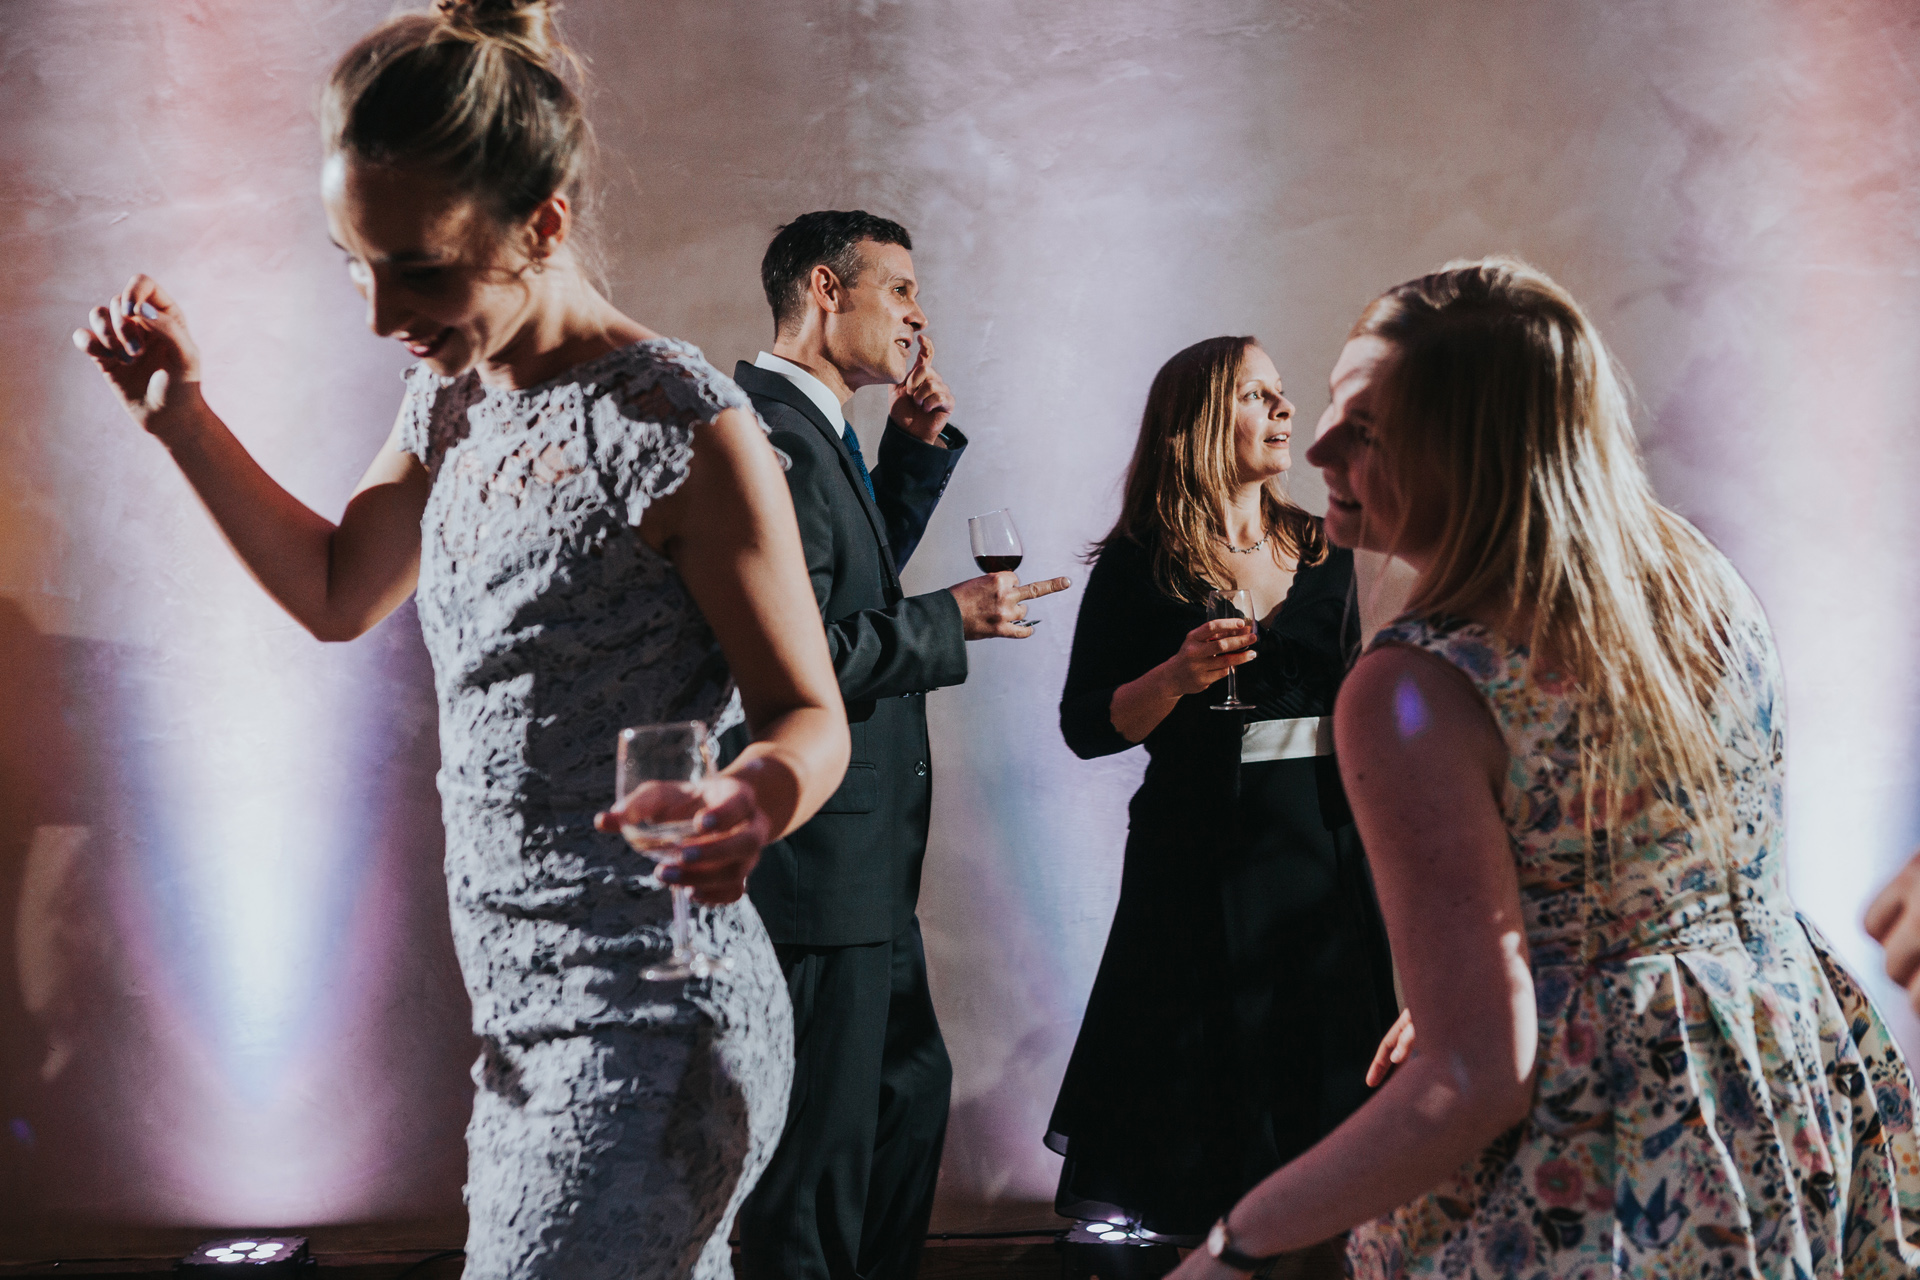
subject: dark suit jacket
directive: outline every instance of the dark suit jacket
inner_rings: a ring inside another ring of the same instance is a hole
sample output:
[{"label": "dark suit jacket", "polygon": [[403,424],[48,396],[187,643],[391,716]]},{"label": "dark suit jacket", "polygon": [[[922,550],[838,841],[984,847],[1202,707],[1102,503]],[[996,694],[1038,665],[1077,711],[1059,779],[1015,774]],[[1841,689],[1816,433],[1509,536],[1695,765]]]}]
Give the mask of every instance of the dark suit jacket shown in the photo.
[{"label": "dark suit jacket", "polygon": [[[787,473],[805,553],[851,729],[852,759],[842,786],[804,827],[767,848],[749,883],[750,896],[776,943],[828,946],[884,942],[904,929],[915,912],[929,819],[931,779],[924,692],[965,681],[968,662],[958,605],[946,589],[905,598],[897,573],[920,538],[966,442],[949,427],[950,449],[927,445],[889,424],[872,475],[877,498],[868,498],[839,433],[807,396],[780,374],[740,362],[733,376],[772,430],[772,443],[791,459]],[[743,750],[748,737],[743,728],[727,735],[727,755]]]}]

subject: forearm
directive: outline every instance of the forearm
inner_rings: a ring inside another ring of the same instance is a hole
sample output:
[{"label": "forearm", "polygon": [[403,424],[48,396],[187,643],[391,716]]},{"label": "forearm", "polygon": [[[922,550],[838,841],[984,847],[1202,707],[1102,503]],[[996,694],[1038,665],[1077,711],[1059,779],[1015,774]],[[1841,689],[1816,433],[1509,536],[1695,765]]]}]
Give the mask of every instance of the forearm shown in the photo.
[{"label": "forearm", "polygon": [[1258,1184],[1228,1214],[1228,1227],[1240,1251],[1260,1256],[1302,1248],[1385,1214],[1435,1187],[1526,1115],[1531,1096],[1531,1083],[1502,1078],[1498,1066],[1468,1066],[1459,1055],[1424,1050],[1397,1070],[1382,1089],[1329,1136]]},{"label": "forearm", "polygon": [[924,692],[964,682],[968,670],[961,613],[950,592],[942,590],[900,600],[884,609],[865,610],[827,624],[830,656],[842,698],[850,703]]},{"label": "forearm", "polygon": [[833,793],[845,771],[849,755],[849,738],[842,715],[831,709],[808,706],[794,709],[772,718],[761,733],[724,772],[739,779],[754,791],[756,802],[769,821],[769,839],[779,839],[805,823]]},{"label": "forearm", "polygon": [[1178,706],[1181,696],[1168,678],[1170,663],[1162,663],[1138,678],[1115,689],[1111,701],[1110,718],[1114,728],[1131,742],[1140,743]]},{"label": "forearm", "polygon": [[304,627],[324,639],[339,629],[328,608],[328,582],[335,525],[301,503],[268,475],[196,393],[176,420],[155,432],[238,557],[264,589]]}]

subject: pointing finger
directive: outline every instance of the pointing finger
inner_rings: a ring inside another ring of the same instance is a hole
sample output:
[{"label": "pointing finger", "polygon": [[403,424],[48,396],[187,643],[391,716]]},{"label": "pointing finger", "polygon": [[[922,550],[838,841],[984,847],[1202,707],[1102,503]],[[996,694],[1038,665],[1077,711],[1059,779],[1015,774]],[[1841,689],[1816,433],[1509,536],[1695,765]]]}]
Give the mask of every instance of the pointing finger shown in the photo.
[{"label": "pointing finger", "polygon": [[1028,600],[1037,598],[1067,589],[1072,585],[1070,577],[1057,577],[1055,578],[1028,584],[1018,587],[1015,592],[1016,599]]}]

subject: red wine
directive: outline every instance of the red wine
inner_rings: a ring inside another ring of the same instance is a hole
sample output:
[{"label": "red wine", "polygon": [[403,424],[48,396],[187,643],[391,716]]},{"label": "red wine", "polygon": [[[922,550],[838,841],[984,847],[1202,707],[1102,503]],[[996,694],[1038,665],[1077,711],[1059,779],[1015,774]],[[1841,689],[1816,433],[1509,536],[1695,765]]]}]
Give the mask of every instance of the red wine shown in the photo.
[{"label": "red wine", "polygon": [[985,573],[1016,570],[1024,558],[1020,553],[1011,555],[978,555],[974,557],[979,568]]}]

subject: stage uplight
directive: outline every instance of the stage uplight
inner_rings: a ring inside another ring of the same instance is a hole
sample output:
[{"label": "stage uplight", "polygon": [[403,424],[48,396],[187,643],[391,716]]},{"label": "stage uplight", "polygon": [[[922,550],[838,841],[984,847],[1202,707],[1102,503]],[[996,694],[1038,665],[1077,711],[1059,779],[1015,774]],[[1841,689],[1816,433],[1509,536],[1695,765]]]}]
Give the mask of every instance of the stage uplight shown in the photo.
[{"label": "stage uplight", "polygon": [[1076,1222],[1061,1240],[1062,1274],[1070,1280],[1152,1280],[1166,1275],[1180,1264],[1180,1254],[1175,1244],[1124,1221],[1083,1220]]},{"label": "stage uplight", "polygon": [[235,1272],[254,1278],[307,1276],[316,1269],[305,1238],[254,1236],[211,1241],[201,1245],[179,1263],[178,1272],[201,1275],[217,1272]]}]

